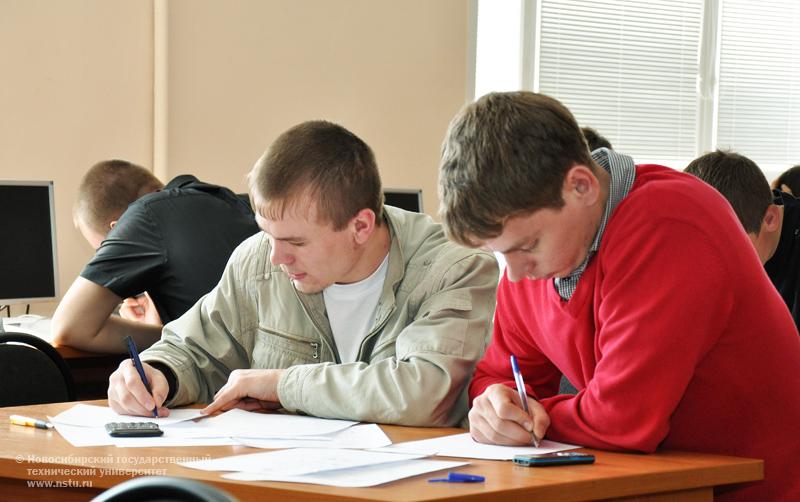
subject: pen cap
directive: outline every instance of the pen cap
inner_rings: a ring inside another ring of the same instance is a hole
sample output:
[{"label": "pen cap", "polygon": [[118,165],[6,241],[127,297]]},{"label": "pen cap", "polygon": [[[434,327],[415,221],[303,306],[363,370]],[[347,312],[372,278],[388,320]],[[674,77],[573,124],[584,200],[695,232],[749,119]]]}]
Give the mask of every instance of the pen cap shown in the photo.
[{"label": "pen cap", "polygon": [[450,472],[448,475],[448,480],[452,482],[482,482],[486,479],[482,476],[455,472]]}]

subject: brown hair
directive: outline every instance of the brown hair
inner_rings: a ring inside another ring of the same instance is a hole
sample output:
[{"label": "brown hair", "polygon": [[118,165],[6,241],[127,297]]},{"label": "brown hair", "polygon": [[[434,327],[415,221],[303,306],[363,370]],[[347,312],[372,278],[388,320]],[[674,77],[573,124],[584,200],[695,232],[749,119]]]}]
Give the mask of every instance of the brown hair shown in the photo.
[{"label": "brown hair", "polygon": [[109,230],[109,224],[120,217],[131,203],[144,195],[161,189],[164,185],[149,170],[127,161],[115,159],[100,162],[91,167],[83,177],[78,189],[78,195],[74,208],[74,217],[76,221],[80,220],[89,228],[105,236]]},{"label": "brown hair", "polygon": [[581,131],[585,138],[587,142],[589,150],[592,151],[601,148],[613,149],[612,145],[605,137],[600,134],[594,129],[590,127],[582,127]]},{"label": "brown hair", "polygon": [[767,209],[772,202],[772,194],[767,180],[760,168],[750,159],[742,155],[728,151],[717,150],[699,157],[691,162],[684,171],[701,179],[716,189],[729,201],[746,232],[758,234]]},{"label": "brown hair", "polygon": [[796,165],[781,173],[773,182],[773,187],[780,190],[782,185],[786,185],[794,197],[800,197],[800,165]]},{"label": "brown hair", "polygon": [[476,246],[475,238],[481,240],[499,236],[508,217],[549,207],[560,208],[564,202],[561,194],[565,175],[577,163],[596,169],[581,131],[570,111],[558,101],[545,95],[527,92],[490,93],[463,108],[450,124],[444,144],[439,173],[440,211],[448,237],[464,245]]},{"label": "brown hair", "polygon": [[316,203],[317,213],[320,221],[332,224],[335,231],[342,230],[355,215],[364,208],[371,209],[376,215],[376,224],[380,225],[382,220],[383,198],[379,173],[373,152],[365,142],[343,127],[326,121],[308,121],[293,127],[279,136],[256,163],[248,178],[256,209],[263,216],[269,218],[281,218],[288,207],[297,202],[299,196],[307,192]]}]

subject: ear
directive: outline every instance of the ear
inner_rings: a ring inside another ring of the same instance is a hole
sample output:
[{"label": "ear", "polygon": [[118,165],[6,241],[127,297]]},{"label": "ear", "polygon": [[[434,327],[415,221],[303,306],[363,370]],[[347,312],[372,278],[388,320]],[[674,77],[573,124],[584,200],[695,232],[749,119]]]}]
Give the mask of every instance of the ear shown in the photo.
[{"label": "ear", "polygon": [[569,197],[573,198],[586,205],[592,205],[598,200],[601,194],[600,182],[592,169],[585,165],[577,164],[569,169],[565,177],[562,189],[562,195],[565,199]]},{"label": "ear", "polygon": [[362,244],[366,242],[375,230],[376,222],[376,214],[370,209],[365,208],[359,211],[351,220],[349,224],[353,234],[354,242],[357,244]]},{"label": "ear", "polygon": [[109,224],[109,228],[110,230],[114,228],[116,225],[118,220],[112,220]]},{"label": "ear", "polygon": [[771,233],[775,232],[781,228],[782,224],[782,220],[781,207],[771,203],[767,208],[762,222],[761,231],[765,231]]}]

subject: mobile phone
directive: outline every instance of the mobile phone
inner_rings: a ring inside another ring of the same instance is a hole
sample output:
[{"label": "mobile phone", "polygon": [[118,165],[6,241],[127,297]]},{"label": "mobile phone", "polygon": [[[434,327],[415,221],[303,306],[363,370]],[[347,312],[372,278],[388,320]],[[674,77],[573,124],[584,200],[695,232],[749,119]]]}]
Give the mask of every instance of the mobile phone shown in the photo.
[{"label": "mobile phone", "polygon": [[512,461],[516,464],[529,467],[551,466],[558,465],[581,464],[590,464],[595,462],[595,455],[584,453],[583,452],[558,452],[543,454],[515,455]]},{"label": "mobile phone", "polygon": [[156,423],[150,422],[141,422],[119,423],[115,422],[105,424],[105,428],[109,435],[113,437],[155,437],[163,435],[163,432]]}]

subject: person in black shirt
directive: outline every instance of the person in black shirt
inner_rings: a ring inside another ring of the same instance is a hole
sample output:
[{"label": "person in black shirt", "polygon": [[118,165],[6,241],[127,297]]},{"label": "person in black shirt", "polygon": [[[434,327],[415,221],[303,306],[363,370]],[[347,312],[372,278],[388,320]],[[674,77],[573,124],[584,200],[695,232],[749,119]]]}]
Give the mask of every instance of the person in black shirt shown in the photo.
[{"label": "person in black shirt", "polygon": [[697,158],[686,167],[685,172],[696,176],[714,187],[728,200],[752,242],[765,270],[791,312],[796,324],[800,327],[800,201],[789,194],[776,190],[771,192],[769,184],[761,169],[751,159],[736,153],[717,150]]},{"label": "person in black shirt", "polygon": [[796,197],[800,195],[800,165],[795,165],[782,173],[773,181],[772,188],[778,190],[791,194]]},{"label": "person in black shirt", "polygon": [[[74,211],[74,223],[97,252],[63,297],[53,317],[52,328],[55,343],[92,351],[114,353],[125,353],[124,335],[132,335],[139,347],[145,348],[160,338],[162,325],[179,317],[217,284],[229,257],[238,244],[258,231],[248,199],[223,187],[204,183],[189,175],[177,176],[165,186],[145,168],[120,160],[99,162],[87,172],[81,183]],[[124,298],[119,317],[111,314]]]}]

